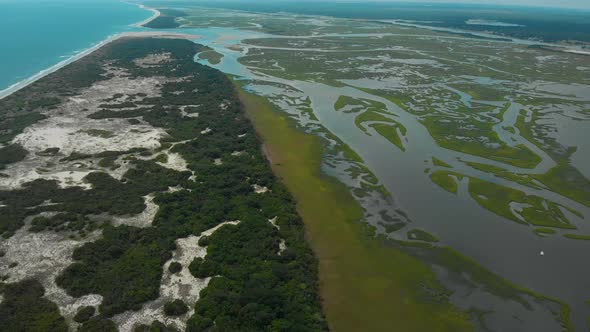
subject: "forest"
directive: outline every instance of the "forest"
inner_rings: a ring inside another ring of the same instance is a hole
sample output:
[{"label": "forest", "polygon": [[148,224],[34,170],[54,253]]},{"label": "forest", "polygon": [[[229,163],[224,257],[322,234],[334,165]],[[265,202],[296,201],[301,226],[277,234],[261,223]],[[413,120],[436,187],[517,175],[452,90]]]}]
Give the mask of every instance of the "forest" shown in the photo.
[{"label": "forest", "polygon": [[[178,172],[139,156],[158,155],[158,151],[104,151],[105,163],[113,163],[113,155],[126,155],[133,167],[118,180],[103,172],[92,172],[84,179],[93,186],[89,191],[78,187],[60,188],[55,181],[37,180],[26,184],[22,189],[0,192],[0,231],[6,239],[23,226],[23,218],[45,212],[57,212],[53,217],[37,217],[32,223],[30,232],[66,232],[76,237],[83,237],[96,230],[102,231],[102,237],[73,251],[74,262],[57,279],[57,284],[74,297],[99,293],[104,299],[95,312],[83,307],[76,317],[83,321],[81,331],[100,331],[117,330],[110,317],[129,310],[138,310],[147,302],[158,298],[164,263],[170,259],[177,239],[201,233],[225,221],[240,220],[238,225],[226,225],[200,243],[207,246],[207,255],[185,267],[198,278],[212,277],[196,303],[185,303],[196,310],[187,323],[187,331],[315,331],[327,329],[318,293],[317,262],[305,238],[302,220],[297,213],[294,200],[286,188],[273,174],[260,148],[260,143],[229,80],[219,71],[194,62],[193,57],[202,47],[189,41],[158,38],[130,38],[120,40],[0,101],[4,124],[28,114],[40,114],[43,107],[60,107],[54,103],[38,105],[50,97],[59,99],[104,78],[101,64],[109,63],[125,69],[134,77],[166,76],[184,79],[163,85],[161,96],[135,101],[143,110],[139,113],[111,112],[106,106],[89,117],[141,117],[152,126],[165,129],[168,136],[161,144],[184,157],[190,171]],[[60,331],[64,323],[53,303],[42,299],[43,287],[32,280],[18,284],[2,283],[0,289],[5,299],[0,305],[0,320],[17,331],[29,330],[27,323],[41,321],[34,331]],[[150,227],[140,228],[97,221],[89,216],[104,213],[110,216],[137,214],[145,209],[143,196],[154,192],[159,210]],[[132,60],[167,51],[173,60],[150,68],[138,67]],[[186,311],[180,298],[161,308],[169,315],[178,315]],[[198,118],[182,117],[179,106],[200,104]],[[148,326],[137,326],[138,331],[164,331],[169,328],[157,321]],[[10,163],[21,157],[18,147],[12,147]],[[253,190],[254,185],[268,187],[268,191],[262,194]],[[168,192],[168,187],[181,186],[183,190]],[[286,249],[280,253],[281,238],[285,241]],[[75,155],[67,158],[88,158],[96,156]],[[65,83],[58,89],[52,89],[59,81]],[[196,175],[195,182],[189,179],[191,172]],[[48,199],[57,204],[43,205]],[[199,91],[190,94],[176,91]],[[268,221],[275,218],[277,227]],[[17,125],[13,132],[23,130]]]}]

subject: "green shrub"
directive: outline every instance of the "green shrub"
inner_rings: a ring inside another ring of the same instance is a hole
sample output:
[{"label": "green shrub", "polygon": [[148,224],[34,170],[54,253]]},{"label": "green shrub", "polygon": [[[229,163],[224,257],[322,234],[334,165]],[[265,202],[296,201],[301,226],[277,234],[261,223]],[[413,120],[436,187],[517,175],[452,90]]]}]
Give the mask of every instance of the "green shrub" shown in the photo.
[{"label": "green shrub", "polygon": [[184,314],[189,311],[188,310],[188,306],[182,301],[183,300],[177,299],[176,300],[166,303],[164,307],[164,311],[166,315],[171,316],[179,316]]},{"label": "green shrub", "polygon": [[79,323],[82,323],[88,320],[92,317],[94,316],[96,309],[92,306],[86,306],[81,308],[80,308],[77,313],[74,317],[73,320]]},{"label": "green shrub", "polygon": [[205,235],[199,238],[198,245],[202,247],[206,247],[209,243],[209,237]]},{"label": "green shrub", "polygon": [[13,144],[0,148],[0,170],[4,169],[8,164],[17,162],[22,160],[28,155],[28,151],[24,149],[21,145],[17,144]]},{"label": "green shrub", "polygon": [[7,284],[2,288],[4,299],[0,304],[0,325],[2,331],[44,331],[67,332],[68,329],[64,319],[60,314],[58,307],[52,302],[43,297],[45,292],[43,287],[37,280],[27,280],[17,283]]},{"label": "green shrub", "polygon": [[95,316],[87,321],[79,328],[78,332],[119,332],[114,322],[110,320],[103,316]]},{"label": "green shrub", "polygon": [[178,262],[174,261],[176,262],[171,262],[168,269],[171,273],[177,273],[181,271],[182,269],[182,265]]}]

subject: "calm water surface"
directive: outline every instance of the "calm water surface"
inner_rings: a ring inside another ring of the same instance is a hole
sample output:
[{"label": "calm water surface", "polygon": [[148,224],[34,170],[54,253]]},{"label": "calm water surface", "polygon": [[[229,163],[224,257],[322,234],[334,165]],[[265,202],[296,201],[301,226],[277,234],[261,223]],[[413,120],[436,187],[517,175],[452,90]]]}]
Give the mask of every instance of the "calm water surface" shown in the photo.
[{"label": "calm water surface", "polygon": [[0,0],[0,91],[5,89],[46,69],[104,40],[110,36],[121,32],[137,30],[132,24],[139,22],[150,17],[152,13],[135,5],[116,0]]}]

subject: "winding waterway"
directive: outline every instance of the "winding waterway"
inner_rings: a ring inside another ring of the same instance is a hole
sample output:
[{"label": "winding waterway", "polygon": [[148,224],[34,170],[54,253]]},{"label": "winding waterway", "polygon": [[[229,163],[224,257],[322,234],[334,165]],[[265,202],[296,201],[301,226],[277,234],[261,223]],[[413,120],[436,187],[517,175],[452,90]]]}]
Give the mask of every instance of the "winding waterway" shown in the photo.
[{"label": "winding waterway", "polygon": [[[323,126],[356,151],[393,196],[396,208],[400,208],[408,214],[413,222],[413,226],[425,229],[439,236],[443,245],[447,245],[474,259],[490,270],[518,284],[540,293],[563,300],[572,306],[572,318],[577,330],[584,330],[587,309],[584,303],[590,296],[585,290],[590,289],[590,269],[584,263],[590,243],[583,241],[573,241],[557,236],[543,238],[536,235],[529,228],[503,218],[479,206],[469,195],[465,181],[460,183],[458,195],[452,195],[433,184],[421,165],[434,156],[452,165],[455,171],[497,183],[509,183],[490,174],[472,169],[458,160],[478,162],[500,166],[517,173],[522,169],[495,161],[442,148],[438,145],[417,118],[386,99],[380,98],[353,87],[335,87],[319,83],[288,80],[270,76],[257,74],[238,62],[243,53],[226,48],[247,39],[269,37],[264,34],[228,28],[209,28],[205,29],[182,29],[178,31],[203,36],[195,42],[209,46],[224,55],[221,63],[212,66],[227,73],[241,77],[288,85],[302,91],[304,95],[309,96],[314,113]],[[369,99],[384,103],[397,121],[407,128],[405,153],[398,149],[384,138],[377,135],[369,136],[359,131],[354,122],[354,115],[334,111],[334,104],[340,95]],[[503,121],[494,127],[501,138],[510,145],[524,144],[543,159],[533,170],[526,169],[527,173],[544,173],[556,164],[545,152],[520,136],[503,130],[502,126],[513,124],[522,106],[513,102],[504,115]],[[586,217],[590,216],[590,208],[545,189],[535,189],[510,182],[511,187],[574,207]],[[581,219],[573,215],[567,215],[581,232],[590,232],[590,227]],[[556,327],[545,323],[537,325],[537,330],[553,331]],[[250,88],[261,94],[269,94],[262,84]],[[588,122],[579,125],[587,130]],[[197,60],[208,65],[206,61]]]}]

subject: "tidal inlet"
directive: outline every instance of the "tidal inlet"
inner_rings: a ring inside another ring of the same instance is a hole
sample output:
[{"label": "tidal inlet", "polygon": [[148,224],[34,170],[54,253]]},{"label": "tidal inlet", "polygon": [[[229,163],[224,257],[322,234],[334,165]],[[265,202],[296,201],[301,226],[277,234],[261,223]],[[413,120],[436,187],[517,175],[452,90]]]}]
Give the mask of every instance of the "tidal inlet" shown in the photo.
[{"label": "tidal inlet", "polygon": [[[64,38],[35,55],[26,48],[9,47],[0,96],[0,331],[588,331],[590,316],[590,269],[585,263],[590,245],[590,43],[590,8],[552,4],[459,4],[380,2],[324,2],[92,1],[32,1],[2,4],[23,27],[31,19],[63,26]],[[82,18],[93,23],[84,34],[66,27]],[[35,56],[44,59],[45,67],[29,65]],[[16,31],[4,44],[21,44]],[[40,15],[54,8],[55,16]]]}]

